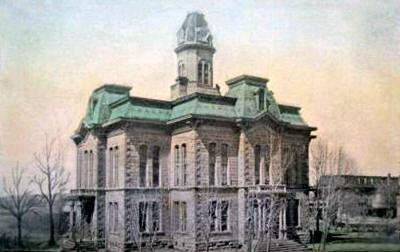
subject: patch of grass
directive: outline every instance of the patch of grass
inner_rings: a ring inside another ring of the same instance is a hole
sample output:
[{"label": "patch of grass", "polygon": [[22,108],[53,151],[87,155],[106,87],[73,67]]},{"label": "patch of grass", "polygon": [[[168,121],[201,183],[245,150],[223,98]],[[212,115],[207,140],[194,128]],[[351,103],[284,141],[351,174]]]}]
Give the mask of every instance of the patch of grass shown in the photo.
[{"label": "patch of grass", "polygon": [[400,251],[400,243],[359,243],[355,242],[353,243],[333,243],[327,244],[327,251],[332,252],[343,252],[347,251],[362,252],[378,252],[376,251],[382,252],[386,251],[390,252],[395,251]]},{"label": "patch of grass", "polygon": [[[326,246],[327,251],[332,252],[387,252],[391,252],[395,251],[400,252],[400,242],[396,236],[388,236],[382,233],[374,232],[358,232],[343,233],[335,232],[330,234],[330,239]],[[307,246],[312,249],[314,245],[310,244]],[[319,246],[315,243],[315,247]]]}]

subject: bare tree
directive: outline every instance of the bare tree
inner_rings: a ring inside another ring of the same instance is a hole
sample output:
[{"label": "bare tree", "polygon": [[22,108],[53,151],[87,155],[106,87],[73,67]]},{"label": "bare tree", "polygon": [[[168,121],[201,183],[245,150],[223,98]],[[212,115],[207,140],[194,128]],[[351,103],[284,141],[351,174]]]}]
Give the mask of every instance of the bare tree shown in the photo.
[{"label": "bare tree", "polygon": [[322,236],[319,243],[313,246],[313,251],[325,251],[329,231],[337,216],[342,198],[341,188],[343,188],[345,181],[339,176],[349,174],[355,171],[355,163],[344,151],[342,147],[331,147],[328,143],[323,140],[319,140],[311,147],[311,157],[312,159],[311,174],[315,183],[316,189],[313,206],[310,210],[312,212],[311,216],[315,219],[316,226],[314,231],[319,235],[322,231]]},{"label": "bare tree", "polygon": [[34,161],[39,175],[35,175],[33,180],[39,189],[41,194],[48,206],[49,210],[50,231],[49,246],[55,246],[55,239],[54,208],[54,203],[65,190],[65,188],[69,180],[69,175],[64,166],[64,158],[63,147],[60,143],[58,137],[49,138],[46,133],[44,146],[42,148],[39,152],[34,153]]},{"label": "bare tree", "polygon": [[271,156],[276,159],[275,166],[270,170],[271,174],[269,184],[266,188],[269,192],[267,196],[257,196],[257,193],[250,193],[247,195],[246,206],[247,211],[246,216],[246,235],[247,249],[249,252],[253,252],[258,250],[261,243],[266,241],[266,251],[269,252],[271,250],[272,240],[274,236],[279,236],[279,234],[273,234],[278,228],[280,219],[279,216],[282,210],[286,207],[287,203],[286,199],[287,197],[286,187],[291,179],[289,172],[293,167],[296,155],[296,149],[285,145],[279,153],[279,146],[276,141],[273,145]]},{"label": "bare tree", "polygon": [[168,201],[166,199],[166,195],[167,191],[163,189],[157,189],[159,190],[153,200],[148,200],[145,193],[139,192],[135,192],[135,196],[143,200],[136,201],[132,201],[128,206],[129,210],[132,214],[132,218],[128,223],[128,228],[130,232],[129,239],[133,244],[133,245],[139,252],[146,248],[152,250],[150,251],[155,251],[158,244],[162,237],[161,216],[162,209],[167,208]]},{"label": "bare tree", "polygon": [[22,238],[22,226],[23,218],[28,212],[32,210],[40,204],[40,201],[36,194],[35,196],[30,189],[31,181],[25,181],[25,170],[19,166],[18,162],[16,166],[12,171],[10,184],[4,177],[3,185],[4,187],[3,189],[5,193],[5,197],[0,200],[0,208],[5,210],[9,212],[17,221],[17,231],[18,235],[17,242],[19,247],[23,247]]},{"label": "bare tree", "polygon": [[208,252],[211,247],[211,238],[214,232],[220,232],[222,227],[221,223],[222,219],[221,213],[228,211],[229,205],[229,200],[221,200],[220,195],[217,191],[220,189],[209,186],[207,186],[201,194],[201,201],[204,205],[200,208],[201,228],[201,236],[204,241],[205,246],[205,250]]}]

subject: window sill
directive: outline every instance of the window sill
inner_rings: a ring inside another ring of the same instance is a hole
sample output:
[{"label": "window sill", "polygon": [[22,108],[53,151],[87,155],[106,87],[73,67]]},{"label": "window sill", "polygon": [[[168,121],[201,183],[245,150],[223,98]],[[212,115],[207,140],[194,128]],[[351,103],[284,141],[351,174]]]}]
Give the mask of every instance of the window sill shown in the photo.
[{"label": "window sill", "polygon": [[232,233],[232,231],[228,230],[226,231],[212,231],[211,234],[214,235],[231,235]]},{"label": "window sill", "polygon": [[188,231],[175,231],[174,234],[183,235],[188,235],[189,234]]},{"label": "window sill", "polygon": [[150,236],[155,234],[158,235],[165,235],[165,232],[163,231],[157,231],[154,233],[155,232],[143,231],[145,232],[141,232],[139,233],[145,236]]}]

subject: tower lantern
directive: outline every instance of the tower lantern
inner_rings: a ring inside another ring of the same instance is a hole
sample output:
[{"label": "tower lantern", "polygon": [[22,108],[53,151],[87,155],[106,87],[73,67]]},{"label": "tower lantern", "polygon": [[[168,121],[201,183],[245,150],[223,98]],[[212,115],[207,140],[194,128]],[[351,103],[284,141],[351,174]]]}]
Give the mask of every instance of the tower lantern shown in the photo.
[{"label": "tower lantern", "polygon": [[220,95],[219,90],[213,86],[213,56],[216,50],[213,46],[213,38],[203,14],[198,12],[191,12],[187,16],[177,33],[177,46],[175,50],[177,57],[177,83],[171,86],[171,98],[174,99],[196,92],[209,94]]}]

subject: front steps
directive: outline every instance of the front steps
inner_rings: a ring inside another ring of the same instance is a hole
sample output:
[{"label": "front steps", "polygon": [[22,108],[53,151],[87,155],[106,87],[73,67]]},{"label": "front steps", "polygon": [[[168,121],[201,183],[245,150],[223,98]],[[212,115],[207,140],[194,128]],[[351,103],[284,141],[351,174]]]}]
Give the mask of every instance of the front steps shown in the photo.
[{"label": "front steps", "polygon": [[62,250],[63,252],[76,251],[88,251],[86,252],[93,251],[98,251],[98,249],[95,242],[93,241],[86,241],[74,242],[74,241],[69,239],[65,239],[62,243]]},{"label": "front steps", "polygon": [[[308,248],[304,245],[290,240],[278,240],[274,239],[271,241],[271,245],[270,252],[311,252],[312,250]],[[267,251],[267,242],[263,241],[259,246],[258,250],[259,252],[263,252]]]}]

